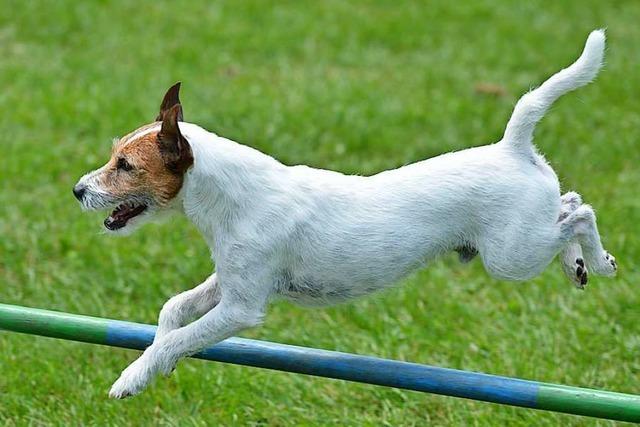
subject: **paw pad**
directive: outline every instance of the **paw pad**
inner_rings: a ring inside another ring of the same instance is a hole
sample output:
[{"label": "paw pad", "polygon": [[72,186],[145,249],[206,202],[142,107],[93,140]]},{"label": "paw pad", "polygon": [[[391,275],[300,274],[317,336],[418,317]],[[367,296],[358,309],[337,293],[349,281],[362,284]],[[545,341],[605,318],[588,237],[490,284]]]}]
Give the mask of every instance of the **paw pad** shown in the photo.
[{"label": "paw pad", "polygon": [[615,271],[617,268],[617,264],[615,259],[612,255],[607,252],[605,256],[606,259],[614,269]]},{"label": "paw pad", "polygon": [[575,262],[577,266],[575,271],[576,273],[576,286],[580,289],[584,289],[584,288],[588,282],[588,272],[585,266],[584,260],[581,258],[576,258]]}]

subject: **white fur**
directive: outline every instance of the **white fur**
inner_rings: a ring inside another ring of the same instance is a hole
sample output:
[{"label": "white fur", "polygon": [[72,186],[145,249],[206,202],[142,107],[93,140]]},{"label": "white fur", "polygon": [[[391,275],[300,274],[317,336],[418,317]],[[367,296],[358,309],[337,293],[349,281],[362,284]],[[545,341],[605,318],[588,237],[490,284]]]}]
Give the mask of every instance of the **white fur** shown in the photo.
[{"label": "white fur", "polygon": [[[289,167],[253,149],[215,135],[189,122],[179,124],[192,149],[195,163],[187,173],[179,196],[185,213],[207,240],[217,267],[216,273],[195,289],[172,298],[161,311],[156,339],[140,358],[126,369],[110,391],[111,396],[123,397],[140,392],[158,372],[168,374],[180,359],[260,322],[270,298],[281,297],[305,304],[331,304],[366,294],[388,286],[447,251],[463,247],[476,248],[487,271],[496,278],[522,281],[538,275],[560,251],[567,249],[565,260],[567,275],[575,275],[576,247],[584,251],[585,262],[593,273],[612,275],[616,264],[601,246],[592,209],[584,204],[563,206],[556,174],[531,144],[534,126],[557,97],[592,80],[601,66],[604,47],[604,31],[592,32],[581,57],[568,68],[555,75],[518,102],[501,142],[436,157],[369,177],[347,176],[336,172],[300,166]],[[189,324],[185,324],[194,316],[203,316]]]},{"label": "white fur", "polygon": [[[142,129],[127,136],[125,140],[119,143],[125,145],[129,143],[138,139],[142,138],[147,135],[159,131],[161,126],[160,124],[146,127]],[[114,143],[120,142],[117,138]]]}]

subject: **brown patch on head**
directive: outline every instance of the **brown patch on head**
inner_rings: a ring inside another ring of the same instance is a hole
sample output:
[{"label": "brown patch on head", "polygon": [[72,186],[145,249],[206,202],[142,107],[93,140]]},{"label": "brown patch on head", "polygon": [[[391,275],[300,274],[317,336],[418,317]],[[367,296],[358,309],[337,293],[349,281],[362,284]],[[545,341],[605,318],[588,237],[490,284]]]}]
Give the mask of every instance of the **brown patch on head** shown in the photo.
[{"label": "brown patch on head", "polygon": [[176,170],[163,154],[161,149],[159,125],[156,123],[142,128],[122,139],[115,144],[110,161],[106,165],[100,180],[104,190],[116,197],[124,199],[131,197],[151,197],[160,206],[164,205],[176,196],[182,186],[184,173],[187,169]]},{"label": "brown patch on head", "polygon": [[167,91],[160,106],[160,112],[155,122],[142,127],[120,139],[114,146],[111,159],[104,168],[100,178],[101,183],[105,191],[118,198],[125,199],[132,197],[152,198],[157,205],[163,206],[177,195],[183,184],[184,174],[193,163],[193,158],[190,146],[181,133],[178,124],[183,118],[182,107],[179,100],[180,83],[178,82]]},{"label": "brown patch on head", "polygon": [[160,208],[167,207],[170,201],[176,197],[183,185],[185,172],[192,166],[194,161],[190,145],[181,133],[178,124],[182,119],[182,108],[179,101],[180,82],[168,90],[162,102],[159,115],[155,122],[146,125],[127,135],[113,144],[111,160],[101,168],[83,176],[74,189],[74,194],[86,209],[91,210],[115,207],[104,222],[105,228],[111,231],[122,230],[136,219],[133,224],[139,225],[149,218]]}]

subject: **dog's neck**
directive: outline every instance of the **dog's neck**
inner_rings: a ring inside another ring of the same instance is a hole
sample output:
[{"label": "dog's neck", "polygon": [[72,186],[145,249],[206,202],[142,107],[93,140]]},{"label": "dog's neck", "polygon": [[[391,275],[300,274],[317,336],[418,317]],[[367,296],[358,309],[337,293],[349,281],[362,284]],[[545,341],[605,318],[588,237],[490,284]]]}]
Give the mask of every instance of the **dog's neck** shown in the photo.
[{"label": "dog's neck", "polygon": [[194,158],[194,166],[186,173],[180,197],[186,216],[200,229],[206,239],[212,239],[228,220],[242,214],[243,210],[249,209],[252,202],[259,199],[258,192],[264,197],[264,192],[272,190],[274,175],[284,170],[285,166],[269,156],[249,147],[218,136],[196,125],[188,123],[180,123],[180,129],[191,147]]}]

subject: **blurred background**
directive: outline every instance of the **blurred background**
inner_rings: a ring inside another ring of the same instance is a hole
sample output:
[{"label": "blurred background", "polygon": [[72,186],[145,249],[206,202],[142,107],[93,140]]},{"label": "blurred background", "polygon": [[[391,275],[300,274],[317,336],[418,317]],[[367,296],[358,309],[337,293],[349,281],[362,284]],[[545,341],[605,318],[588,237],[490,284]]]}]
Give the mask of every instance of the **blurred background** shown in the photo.
[{"label": "blurred background", "polygon": [[[563,277],[557,262],[536,280],[515,284],[490,279],[477,260],[462,267],[453,254],[405,280],[399,289],[330,309],[301,309],[284,302],[272,305],[264,327],[243,334],[249,337],[565,384],[640,393],[639,228],[640,215],[638,126],[640,3],[636,1],[499,2],[406,1],[193,1],[184,3],[155,1],[0,1],[0,302],[151,323],[166,299],[201,282],[212,270],[208,249],[192,225],[182,218],[144,228],[129,238],[112,238],[101,233],[102,214],[82,214],[70,190],[81,175],[107,161],[112,139],[154,119],[164,90],[180,79],[186,120],[263,151],[288,164],[301,164],[367,175],[446,152],[495,141],[501,134],[517,97],[578,57],[590,30],[606,26],[608,38],[606,66],[595,83],[561,99],[538,128],[535,142],[557,171],[565,190],[578,190],[596,209],[605,246],[617,257],[620,267],[617,279],[592,278],[585,292],[578,291]],[[108,388],[137,352],[0,332],[0,424],[5,425],[409,425],[602,425],[606,422],[304,376],[191,360],[183,361],[170,379],[160,379],[142,395],[122,402],[107,399]]]}]

